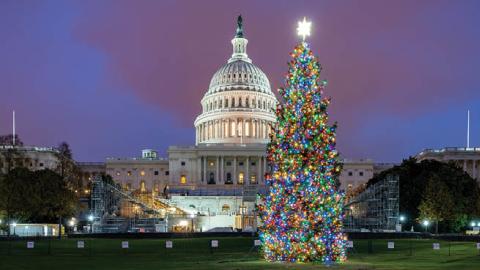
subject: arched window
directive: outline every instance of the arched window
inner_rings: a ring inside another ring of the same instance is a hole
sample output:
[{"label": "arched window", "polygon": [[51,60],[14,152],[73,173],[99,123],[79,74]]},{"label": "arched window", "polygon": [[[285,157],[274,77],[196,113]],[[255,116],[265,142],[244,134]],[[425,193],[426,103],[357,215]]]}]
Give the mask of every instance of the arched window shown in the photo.
[{"label": "arched window", "polygon": [[234,107],[235,107],[235,101],[233,97],[231,99],[231,105],[229,106]]},{"label": "arched window", "polygon": [[225,99],[225,108],[228,108],[229,104],[228,102],[229,100],[227,99],[229,98]]},{"label": "arched window", "polygon": [[182,184],[186,184],[187,183],[187,179],[185,175],[181,175],[180,179],[180,183]]},{"label": "arched window", "polygon": [[250,98],[246,97],[246,107],[250,107],[249,104],[249,99]]},{"label": "arched window", "polygon": [[242,100],[242,99],[240,96],[238,103],[238,107],[243,107]]},{"label": "arched window", "polygon": [[140,191],[142,192],[146,192],[146,185],[144,180],[141,180],[140,185]]},{"label": "arched window", "polygon": [[260,110],[261,108],[261,102],[262,101],[258,100],[258,106],[257,106]]}]

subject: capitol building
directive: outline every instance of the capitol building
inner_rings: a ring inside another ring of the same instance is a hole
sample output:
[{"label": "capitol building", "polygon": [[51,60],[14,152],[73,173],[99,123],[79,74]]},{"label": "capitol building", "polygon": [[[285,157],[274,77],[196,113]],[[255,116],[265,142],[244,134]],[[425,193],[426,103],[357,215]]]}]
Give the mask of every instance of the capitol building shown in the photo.
[{"label": "capitol building", "polygon": [[[244,33],[242,18],[238,16],[236,32],[232,40],[232,54],[220,68],[214,73],[207,90],[200,102],[202,110],[193,123],[195,128],[195,144],[190,146],[169,146],[168,151],[168,158],[160,158],[156,150],[144,149],[140,157],[126,158],[109,158],[103,163],[86,163],[80,164],[86,178],[91,179],[96,174],[108,174],[125,192],[149,194],[169,205],[177,207],[187,213],[194,213],[199,216],[209,216],[208,222],[200,222],[198,226],[206,230],[218,227],[244,228],[249,226],[254,227],[254,207],[256,200],[256,194],[265,192],[264,174],[270,170],[266,158],[266,149],[276,117],[275,112],[278,101],[271,89],[268,77],[249,57],[247,51],[248,41]],[[343,189],[352,189],[367,182],[376,172],[394,165],[377,165],[370,160],[343,160],[344,168],[340,180]],[[245,221],[244,216],[251,217]],[[239,214],[243,219],[238,221]]]},{"label": "capitol building", "polygon": [[[238,17],[236,33],[231,41],[232,54],[214,74],[201,101],[202,110],[193,123],[196,131],[195,146],[169,146],[168,151],[168,158],[160,158],[155,150],[145,149],[140,157],[126,158],[107,158],[106,163],[82,165],[84,171],[91,174],[106,172],[126,190],[152,191],[158,194],[167,192],[171,194],[193,195],[242,196],[246,188],[252,192],[265,191],[264,175],[269,169],[266,159],[266,146],[269,141],[269,135],[276,120],[275,109],[278,101],[271,89],[268,77],[249,57],[247,51],[248,40],[245,36],[242,19]],[[344,168],[341,178],[342,188],[353,188],[368,181],[378,169],[385,169],[385,166],[377,166],[370,160],[344,160]]]}]

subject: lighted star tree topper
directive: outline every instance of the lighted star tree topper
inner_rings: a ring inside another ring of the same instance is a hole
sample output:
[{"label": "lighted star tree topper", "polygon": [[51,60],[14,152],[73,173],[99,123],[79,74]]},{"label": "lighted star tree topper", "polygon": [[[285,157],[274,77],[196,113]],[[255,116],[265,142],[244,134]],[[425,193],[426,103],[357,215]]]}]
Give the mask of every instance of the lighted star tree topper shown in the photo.
[{"label": "lighted star tree topper", "polygon": [[344,195],[336,189],[341,168],[338,158],[335,139],[337,125],[329,125],[327,109],[331,99],[322,97],[326,81],[320,81],[320,65],[304,38],[310,35],[311,23],[305,19],[298,24],[297,30],[303,41],[293,50],[285,85],[279,92],[283,99],[279,104],[276,111],[277,121],[273,129],[267,151],[268,162],[272,167],[272,172],[266,176],[268,191],[259,207],[259,212],[263,223],[260,229],[260,238],[262,242],[262,250],[266,260],[271,261],[304,262],[319,261],[329,264],[346,260],[345,240],[342,230]]}]

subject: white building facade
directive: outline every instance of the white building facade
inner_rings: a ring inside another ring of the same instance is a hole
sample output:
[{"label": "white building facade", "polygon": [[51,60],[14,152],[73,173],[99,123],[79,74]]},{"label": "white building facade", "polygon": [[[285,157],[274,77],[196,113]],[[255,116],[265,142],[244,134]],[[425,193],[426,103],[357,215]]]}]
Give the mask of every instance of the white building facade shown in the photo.
[{"label": "white building facade", "polygon": [[420,161],[427,159],[431,159],[443,162],[454,162],[457,166],[461,168],[473,178],[480,183],[480,147],[473,147],[469,148],[461,147],[447,147],[440,149],[426,149],[416,155],[417,160]]}]

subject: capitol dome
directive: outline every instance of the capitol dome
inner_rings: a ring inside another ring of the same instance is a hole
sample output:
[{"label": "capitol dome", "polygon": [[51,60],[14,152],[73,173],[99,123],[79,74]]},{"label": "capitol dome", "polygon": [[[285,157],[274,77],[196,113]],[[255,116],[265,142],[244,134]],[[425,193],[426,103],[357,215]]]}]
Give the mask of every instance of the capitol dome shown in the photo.
[{"label": "capitol dome", "polygon": [[242,17],[238,16],[236,34],[232,41],[233,53],[226,63],[213,75],[208,89],[201,102],[202,106],[202,114],[195,119],[196,137],[196,144],[227,143],[237,143],[241,144],[254,143],[268,143],[271,126],[276,120],[274,111],[277,101],[271,90],[269,80],[263,71],[253,64],[246,51],[248,40],[244,37]]}]

